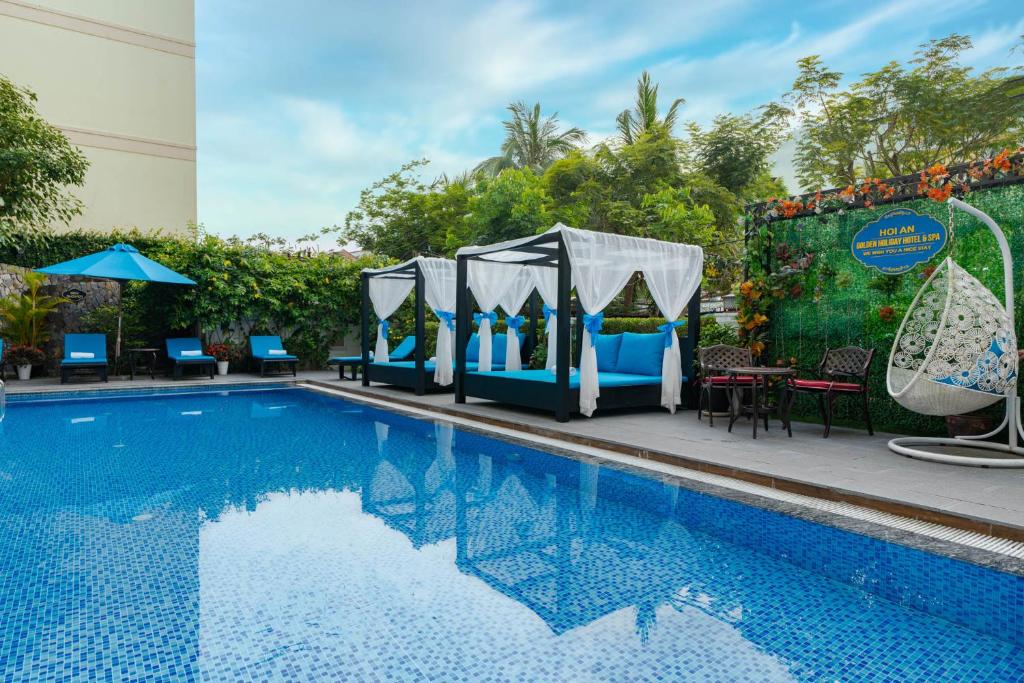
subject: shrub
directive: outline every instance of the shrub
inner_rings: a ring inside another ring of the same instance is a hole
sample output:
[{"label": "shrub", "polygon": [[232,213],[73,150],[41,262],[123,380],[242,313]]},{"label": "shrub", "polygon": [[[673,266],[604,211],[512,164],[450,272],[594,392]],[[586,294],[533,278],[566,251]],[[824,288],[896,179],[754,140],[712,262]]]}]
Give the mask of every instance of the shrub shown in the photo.
[{"label": "shrub", "polygon": [[26,345],[12,345],[6,354],[6,361],[12,365],[39,365],[45,362],[46,358],[45,354],[41,349]]}]

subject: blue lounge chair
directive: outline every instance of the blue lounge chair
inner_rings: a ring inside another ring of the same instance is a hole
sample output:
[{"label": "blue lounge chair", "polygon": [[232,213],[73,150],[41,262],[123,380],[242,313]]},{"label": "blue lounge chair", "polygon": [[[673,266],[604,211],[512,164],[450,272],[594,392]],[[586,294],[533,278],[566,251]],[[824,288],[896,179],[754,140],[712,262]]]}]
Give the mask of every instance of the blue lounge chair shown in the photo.
[{"label": "blue lounge chair", "polygon": [[175,379],[180,379],[186,366],[199,366],[201,374],[208,374],[210,379],[213,379],[216,365],[216,359],[203,353],[201,342],[198,338],[168,338],[166,342],[167,355]]},{"label": "blue lounge chair", "polygon": [[273,335],[271,336],[251,336],[249,340],[252,360],[258,367],[260,376],[264,376],[268,365],[273,366],[283,365],[286,373],[290,368],[292,376],[296,376],[298,357],[286,352],[280,336]]},{"label": "blue lounge chair", "polygon": [[68,383],[74,370],[91,370],[96,372],[102,381],[108,382],[108,365],[106,349],[106,334],[65,334],[64,341],[64,356],[60,364],[61,384]]},{"label": "blue lounge chair", "polygon": [[[339,380],[343,380],[347,379],[344,373],[345,367],[352,367],[352,373],[351,379],[356,381],[358,372],[362,364],[362,357],[358,355],[352,356],[332,357],[328,359],[327,365],[339,365]],[[404,361],[411,357],[415,350],[415,336],[411,335],[404,338],[402,341],[393,351],[389,352],[389,359],[392,361]],[[370,360],[372,363],[374,354],[370,352]]]}]

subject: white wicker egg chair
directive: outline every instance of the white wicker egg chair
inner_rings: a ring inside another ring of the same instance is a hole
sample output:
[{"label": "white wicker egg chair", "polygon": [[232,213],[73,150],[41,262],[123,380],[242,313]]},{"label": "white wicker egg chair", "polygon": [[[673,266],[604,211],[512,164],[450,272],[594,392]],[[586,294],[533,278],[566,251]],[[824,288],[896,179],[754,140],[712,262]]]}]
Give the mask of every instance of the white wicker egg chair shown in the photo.
[{"label": "white wicker egg chair", "polygon": [[[954,464],[994,467],[1024,467],[1024,450],[1018,446],[1018,433],[1024,436],[1020,423],[1019,400],[1016,394],[1018,363],[1013,304],[1012,262],[1006,237],[989,216],[962,201],[951,197],[950,204],[982,220],[994,233],[1002,251],[1007,302],[1005,308],[990,291],[949,257],[939,266],[918,293],[907,312],[896,336],[887,367],[887,388],[893,399],[909,410],[928,415],[958,415],[981,409],[1002,400],[1006,400],[1006,415],[999,428],[982,436],[956,438],[902,437],[889,441],[890,449],[902,455]],[[1009,428],[1009,442],[1004,445],[981,440],[995,435],[1005,426]],[[1003,453],[1011,457],[965,454],[964,449],[981,449]],[[947,450],[922,450],[915,446],[941,446]]]}]

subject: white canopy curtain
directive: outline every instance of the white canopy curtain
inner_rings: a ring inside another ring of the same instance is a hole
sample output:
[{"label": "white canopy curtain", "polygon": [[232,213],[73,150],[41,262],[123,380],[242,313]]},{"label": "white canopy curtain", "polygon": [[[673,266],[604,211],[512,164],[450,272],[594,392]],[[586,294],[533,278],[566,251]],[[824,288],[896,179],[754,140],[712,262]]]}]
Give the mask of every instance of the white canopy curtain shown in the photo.
[{"label": "white canopy curtain", "polygon": [[533,282],[543,301],[544,306],[543,310],[545,321],[545,334],[547,338],[546,361],[545,367],[549,370],[555,367],[557,355],[557,304],[558,274],[556,268],[541,266],[525,266],[532,275]]},{"label": "white canopy curtain", "polygon": [[425,297],[427,303],[439,319],[439,326],[436,344],[434,382],[441,386],[447,386],[453,383],[452,342],[452,331],[455,325],[454,320],[456,300],[456,261],[447,259],[419,257],[418,262],[424,279]]},{"label": "white canopy curtain", "polygon": [[500,264],[491,264],[490,268],[506,272],[508,285],[505,291],[499,299],[499,304],[506,314],[507,334],[505,365],[505,370],[517,371],[522,369],[520,342],[518,330],[524,322],[524,318],[518,314],[523,307],[534,288],[534,282],[531,273],[523,266]]},{"label": "white canopy curtain", "polygon": [[494,311],[509,285],[509,272],[504,269],[495,268],[494,264],[478,261],[470,261],[467,270],[467,283],[481,311],[473,316],[479,328],[479,349],[478,372],[488,372],[492,370],[492,339],[491,324],[497,319]]},{"label": "white canopy curtain", "polygon": [[[678,399],[681,374],[678,358],[678,342],[673,328],[683,308],[696,291],[702,278],[703,252],[700,247],[641,238],[580,230],[558,224],[547,232],[559,232],[568,253],[573,283],[585,314],[580,367],[580,412],[588,416],[593,415],[600,392],[598,384],[596,354],[592,339],[600,330],[603,320],[603,310],[626,284],[633,272],[640,271],[645,274],[655,300],[667,322],[662,328],[666,335],[667,346],[662,369],[662,401],[672,411]],[[493,262],[516,262],[536,259],[536,252],[516,249],[536,241],[536,235],[485,247],[467,247],[459,250],[459,255],[474,256]],[[538,284],[538,288],[545,299],[546,285]],[[546,276],[541,276],[534,281],[540,284]]]},{"label": "white canopy curtain", "polygon": [[384,275],[369,278],[369,297],[378,320],[376,344],[374,354],[374,362],[389,362],[389,351],[387,337],[388,323],[387,318],[395,312],[408,296],[415,285],[415,279],[407,277],[390,277]]}]

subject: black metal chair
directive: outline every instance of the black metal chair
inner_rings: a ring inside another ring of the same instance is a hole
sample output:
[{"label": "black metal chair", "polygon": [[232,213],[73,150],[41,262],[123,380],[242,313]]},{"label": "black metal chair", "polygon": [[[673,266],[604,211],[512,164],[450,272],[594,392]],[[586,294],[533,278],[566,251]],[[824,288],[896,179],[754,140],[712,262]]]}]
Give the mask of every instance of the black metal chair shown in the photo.
[{"label": "black metal chair", "polygon": [[734,378],[727,374],[728,368],[753,366],[753,358],[750,349],[722,344],[701,348],[698,353],[700,372],[698,407],[698,419],[701,420],[706,400],[710,426],[713,426],[713,413],[711,409],[712,391],[723,391],[731,403],[731,392],[738,388],[745,389],[753,385],[755,377],[741,375]]},{"label": "black metal chair", "polygon": [[827,438],[831,431],[835,400],[840,396],[859,396],[862,402],[863,418],[869,435],[874,435],[868,405],[868,377],[875,350],[852,346],[839,348],[827,348],[824,355],[817,368],[817,377],[813,379],[790,378],[786,384],[787,405],[790,412],[797,394],[801,393],[816,396],[825,427],[823,438]]}]

